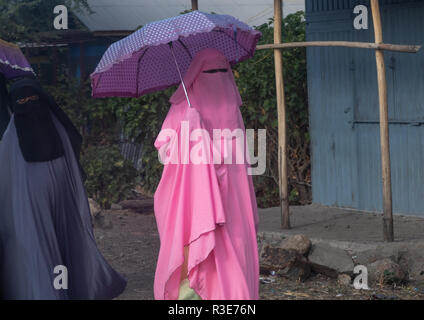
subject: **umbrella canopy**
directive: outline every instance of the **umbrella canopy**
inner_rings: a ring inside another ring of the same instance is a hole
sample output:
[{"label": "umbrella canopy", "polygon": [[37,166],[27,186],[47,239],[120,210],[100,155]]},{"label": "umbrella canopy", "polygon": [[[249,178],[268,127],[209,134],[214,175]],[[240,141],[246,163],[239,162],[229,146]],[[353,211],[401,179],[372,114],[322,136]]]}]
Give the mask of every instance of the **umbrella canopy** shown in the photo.
[{"label": "umbrella canopy", "polygon": [[193,57],[201,50],[207,48],[214,48],[220,50],[232,64],[245,60],[253,56],[261,33],[255,30],[246,24],[229,15],[210,14],[198,11],[194,11],[179,16],[147,24],[142,28],[125,38],[112,44],[105,53],[96,69],[91,76],[93,97],[108,97],[112,96],[131,97],[136,97],[173,86],[181,81],[179,69],[183,75],[187,70]]},{"label": "umbrella canopy", "polygon": [[8,79],[24,76],[30,75],[34,75],[34,72],[29,63],[21,51],[19,47],[13,44],[0,39],[0,72]]}]

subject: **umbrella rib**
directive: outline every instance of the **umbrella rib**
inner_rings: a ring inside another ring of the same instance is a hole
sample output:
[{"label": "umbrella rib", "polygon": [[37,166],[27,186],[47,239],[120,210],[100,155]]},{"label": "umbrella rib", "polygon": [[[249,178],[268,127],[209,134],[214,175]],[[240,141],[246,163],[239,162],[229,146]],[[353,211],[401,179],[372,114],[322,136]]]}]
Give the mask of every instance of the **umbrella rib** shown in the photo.
[{"label": "umbrella rib", "polygon": [[143,53],[144,54],[141,54],[137,62],[137,67],[136,84],[136,96],[138,96],[139,86],[139,71],[141,59],[142,59],[150,47],[147,47]]},{"label": "umbrella rib", "polygon": [[190,59],[194,59],[193,58],[189,50],[185,44],[183,42],[181,38],[179,38],[178,41],[183,47],[186,51],[188,54],[190,58]]},{"label": "umbrella rib", "polygon": [[175,62],[176,66],[181,82],[186,98],[189,106],[189,108],[191,108],[191,104],[189,99],[187,91],[183,78],[181,74],[180,68],[179,68],[177,60],[174,53],[173,47],[173,43],[171,42],[167,43],[169,44],[170,50]]}]

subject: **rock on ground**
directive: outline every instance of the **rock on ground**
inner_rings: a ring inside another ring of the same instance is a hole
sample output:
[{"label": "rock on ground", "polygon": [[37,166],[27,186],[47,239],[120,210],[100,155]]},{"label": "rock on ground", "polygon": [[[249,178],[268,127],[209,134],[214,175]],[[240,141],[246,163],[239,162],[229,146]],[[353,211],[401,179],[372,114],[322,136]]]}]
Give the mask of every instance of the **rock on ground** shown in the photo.
[{"label": "rock on ground", "polygon": [[311,247],[311,242],[309,238],[302,234],[291,236],[283,240],[279,246],[280,248],[288,250],[293,250],[297,251],[301,255],[305,256],[308,254]]},{"label": "rock on ground", "polygon": [[402,284],[408,282],[408,277],[407,272],[404,271],[400,265],[396,263],[392,260],[388,258],[376,261],[371,264],[367,266],[369,281],[380,284]]},{"label": "rock on ground", "polygon": [[110,209],[113,210],[118,210],[116,211],[123,210],[122,206],[118,204],[112,204]]},{"label": "rock on ground", "polygon": [[260,265],[262,273],[268,273],[275,272],[277,275],[285,277],[289,279],[296,280],[304,281],[309,277],[311,273],[311,269],[307,261],[300,253],[295,250],[291,249],[283,249],[279,247],[273,247],[270,245],[265,245],[262,249],[260,255]]},{"label": "rock on ground", "polygon": [[339,274],[338,276],[337,283],[343,286],[350,286],[352,282],[351,276],[348,274]]},{"label": "rock on ground", "polygon": [[321,273],[328,276],[333,278],[337,278],[339,273],[344,273],[349,274],[353,273],[354,265],[353,261],[350,255],[344,250],[322,243],[317,243],[312,246],[308,259],[312,267],[312,270],[318,273]]}]

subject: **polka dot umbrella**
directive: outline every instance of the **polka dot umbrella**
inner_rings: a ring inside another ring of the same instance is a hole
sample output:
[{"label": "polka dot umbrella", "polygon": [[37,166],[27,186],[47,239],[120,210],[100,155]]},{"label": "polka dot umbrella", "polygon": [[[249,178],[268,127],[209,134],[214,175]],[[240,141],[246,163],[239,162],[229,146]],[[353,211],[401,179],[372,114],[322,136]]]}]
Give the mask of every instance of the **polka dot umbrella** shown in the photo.
[{"label": "polka dot umbrella", "polygon": [[113,96],[128,97],[138,97],[142,95],[164,89],[179,83],[196,53],[206,48],[214,48],[220,50],[228,59],[232,65],[247,59],[253,57],[257,42],[261,36],[260,32],[255,30],[246,24],[229,15],[210,14],[199,11],[192,12],[160,21],[150,23],[123,39],[112,44],[105,53],[95,70],[91,75],[92,91],[93,97],[109,97]]},{"label": "polka dot umbrella", "polygon": [[6,79],[11,79],[24,76],[31,76],[35,75],[33,70],[25,57],[18,46],[0,39],[0,72],[4,75]]}]

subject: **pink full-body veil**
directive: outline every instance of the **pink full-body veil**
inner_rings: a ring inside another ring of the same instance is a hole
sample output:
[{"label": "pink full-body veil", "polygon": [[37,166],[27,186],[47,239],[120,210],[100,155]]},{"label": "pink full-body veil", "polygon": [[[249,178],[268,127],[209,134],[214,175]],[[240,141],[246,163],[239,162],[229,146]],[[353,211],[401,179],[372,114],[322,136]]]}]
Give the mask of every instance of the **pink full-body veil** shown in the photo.
[{"label": "pink full-body veil", "polygon": [[[170,100],[171,107],[163,124],[161,133],[170,129],[174,134],[164,136],[160,133],[154,145],[162,155],[178,154],[178,161],[165,163],[161,180],[155,194],[155,214],[161,242],[161,246],[155,276],[154,291],[156,299],[178,299],[182,267],[185,261],[183,248],[188,245],[189,251],[187,262],[189,286],[203,299],[211,300],[237,300],[258,299],[259,283],[259,266],[256,235],[258,221],[256,200],[251,177],[247,173],[248,163],[235,164],[235,147],[229,155],[226,148],[219,149],[221,160],[229,157],[233,158],[233,164],[216,164],[212,161],[205,163],[182,162],[182,121],[188,121],[190,133],[197,129],[203,129],[213,137],[213,129],[245,130],[239,107],[242,103],[228,60],[221,52],[215,49],[204,49],[196,55],[184,77],[185,84],[192,107],[190,108],[181,84]],[[195,144],[204,143],[202,150],[213,149],[203,133],[198,140],[189,142],[190,151]],[[229,72],[204,73],[203,71],[213,69],[227,69]],[[222,141],[228,141],[235,146],[233,138],[222,138]]]}]

